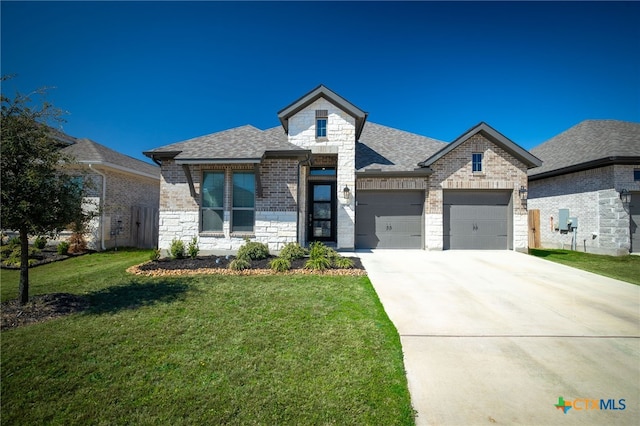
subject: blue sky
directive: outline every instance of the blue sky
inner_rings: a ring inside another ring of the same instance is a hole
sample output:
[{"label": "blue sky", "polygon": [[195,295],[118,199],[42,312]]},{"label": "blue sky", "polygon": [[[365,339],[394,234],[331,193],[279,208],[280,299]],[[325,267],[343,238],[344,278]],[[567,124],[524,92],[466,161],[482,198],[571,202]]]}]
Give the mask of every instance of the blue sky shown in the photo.
[{"label": "blue sky", "polygon": [[350,2],[65,2],[1,2],[1,73],[18,75],[2,86],[3,93],[28,92],[41,86],[54,86],[48,97],[56,106],[70,112],[63,130],[76,137],[87,137],[126,154],[146,160],[141,151],[246,124],[263,129],[278,126],[277,112],[321,83],[369,113],[369,121],[450,142],[482,120],[528,150],[585,119],[616,119],[640,122],[640,2],[552,2]]}]

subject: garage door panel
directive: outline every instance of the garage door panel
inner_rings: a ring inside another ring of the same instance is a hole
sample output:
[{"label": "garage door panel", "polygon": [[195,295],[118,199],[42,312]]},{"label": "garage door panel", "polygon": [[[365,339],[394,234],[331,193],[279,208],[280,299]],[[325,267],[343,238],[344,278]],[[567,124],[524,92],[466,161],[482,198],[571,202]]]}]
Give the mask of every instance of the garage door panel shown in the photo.
[{"label": "garage door panel", "polygon": [[360,191],[357,196],[356,217],[356,248],[423,248],[423,206],[424,194],[420,191],[400,191],[394,192],[372,191]]},{"label": "garage door panel", "polygon": [[510,192],[472,191],[445,191],[443,198],[444,199],[443,212],[444,217],[443,230],[444,238],[443,245],[444,249],[507,249],[509,242],[509,223],[508,216],[509,212]]}]

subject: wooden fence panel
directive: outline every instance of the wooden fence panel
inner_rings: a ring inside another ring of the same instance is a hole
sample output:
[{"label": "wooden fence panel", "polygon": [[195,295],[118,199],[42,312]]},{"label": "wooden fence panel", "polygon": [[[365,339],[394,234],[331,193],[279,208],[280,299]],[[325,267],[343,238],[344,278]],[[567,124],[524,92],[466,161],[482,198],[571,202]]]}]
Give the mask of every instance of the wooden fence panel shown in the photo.
[{"label": "wooden fence panel", "polygon": [[540,248],[540,210],[536,209],[528,210],[528,230],[529,228],[528,237],[528,242],[529,248]]},{"label": "wooden fence panel", "polygon": [[158,228],[159,224],[158,209],[151,207],[134,206],[132,209],[132,218],[131,223],[132,241],[137,248],[156,248],[158,240]]}]

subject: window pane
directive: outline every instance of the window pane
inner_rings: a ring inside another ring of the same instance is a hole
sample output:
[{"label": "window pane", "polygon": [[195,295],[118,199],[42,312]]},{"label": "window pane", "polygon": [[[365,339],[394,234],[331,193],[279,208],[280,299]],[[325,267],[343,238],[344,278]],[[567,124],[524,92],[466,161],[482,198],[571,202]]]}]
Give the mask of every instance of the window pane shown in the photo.
[{"label": "window pane", "polygon": [[207,209],[202,211],[202,231],[223,231],[223,210],[211,210]]},{"label": "window pane", "polygon": [[315,167],[310,169],[310,175],[315,176],[335,176],[336,174],[336,168],[334,167]]},{"label": "window pane", "polygon": [[640,169],[635,169],[634,172],[634,181],[640,181]]},{"label": "window pane", "polygon": [[331,185],[314,185],[313,190],[313,200],[316,201],[330,201],[331,199]]},{"label": "window pane", "polygon": [[232,231],[237,232],[252,232],[254,223],[254,210],[234,210],[232,216]]},{"label": "window pane", "polygon": [[330,237],[331,235],[331,222],[329,221],[314,221],[313,224],[313,236],[316,237]]},{"label": "window pane", "polygon": [[224,199],[224,172],[206,172],[203,174],[202,193],[202,207],[223,207]]},{"label": "window pane", "polygon": [[235,172],[233,175],[233,207],[248,207],[250,208],[254,207],[255,197],[255,181],[253,172]]},{"label": "window pane", "polygon": [[326,132],[327,120],[325,119],[317,119],[316,128],[316,136],[319,137],[326,137]]},{"label": "window pane", "polygon": [[480,153],[473,153],[472,156],[472,171],[474,172],[478,172],[482,171],[482,154]]},{"label": "window pane", "polygon": [[313,215],[315,219],[330,219],[331,217],[331,203],[314,203],[313,210]]}]

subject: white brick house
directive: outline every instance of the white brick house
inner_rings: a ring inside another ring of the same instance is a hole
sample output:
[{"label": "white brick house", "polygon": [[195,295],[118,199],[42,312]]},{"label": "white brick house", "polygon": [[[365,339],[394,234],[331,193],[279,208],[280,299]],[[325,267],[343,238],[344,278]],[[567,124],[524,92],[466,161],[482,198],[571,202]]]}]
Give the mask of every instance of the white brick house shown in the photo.
[{"label": "white brick house", "polygon": [[449,144],[426,137],[367,122],[367,113],[321,84],[277,113],[281,126],[265,130],[244,126],[157,148],[144,153],[161,166],[159,247],[166,250],[173,239],[189,240],[198,235],[201,250],[238,249],[246,237],[266,243],[274,251],[291,242],[324,241],[340,249],[368,248],[465,249],[506,249],[527,250],[527,203],[520,197],[527,186],[527,169],[541,165],[537,158],[486,124],[481,122]]},{"label": "white brick house", "polygon": [[531,151],[545,162],[542,166],[529,170],[529,209],[540,210],[540,238],[542,247],[553,248],[569,248],[573,246],[574,233],[560,223],[560,210],[568,210],[569,216],[577,218],[578,222],[575,245],[576,250],[600,254],[621,255],[640,251],[640,232],[637,227],[640,222],[640,124],[613,120],[586,120],[545,142]]}]

